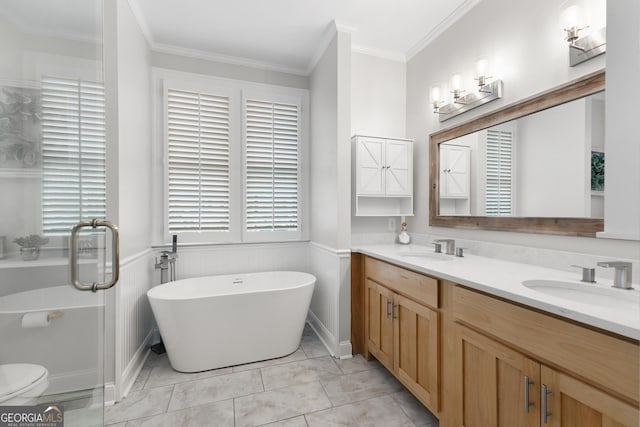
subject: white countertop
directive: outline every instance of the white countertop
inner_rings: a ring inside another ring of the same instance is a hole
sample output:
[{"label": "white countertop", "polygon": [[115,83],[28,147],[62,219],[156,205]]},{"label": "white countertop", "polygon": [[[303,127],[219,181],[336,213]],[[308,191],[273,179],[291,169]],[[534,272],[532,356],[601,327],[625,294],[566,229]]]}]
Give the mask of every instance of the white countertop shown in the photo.
[{"label": "white countertop", "polygon": [[[603,278],[599,284],[585,284],[580,282],[580,271],[570,272],[532,265],[466,254],[463,258],[436,254],[436,258],[429,258],[428,254],[433,252],[433,248],[417,245],[381,244],[383,245],[357,245],[351,251],[362,253],[406,268],[460,284],[465,286],[589,325],[635,339],[640,340],[640,304],[632,304],[630,309],[621,310],[620,307],[583,303],[553,296],[526,287],[521,283],[526,280],[549,280],[569,282],[585,286],[595,286],[610,290],[614,296],[619,296],[621,300],[628,299],[638,300],[640,293],[637,284],[633,290],[620,290],[611,288],[611,280]],[[410,251],[420,254],[428,253],[425,257],[405,255]]]}]

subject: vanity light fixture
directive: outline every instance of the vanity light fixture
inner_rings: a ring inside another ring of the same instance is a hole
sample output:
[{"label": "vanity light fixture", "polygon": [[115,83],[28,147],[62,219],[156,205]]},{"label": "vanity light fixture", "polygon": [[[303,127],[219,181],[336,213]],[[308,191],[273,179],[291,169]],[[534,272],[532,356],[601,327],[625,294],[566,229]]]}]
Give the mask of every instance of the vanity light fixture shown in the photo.
[{"label": "vanity light fixture", "polygon": [[467,93],[463,95],[465,92],[462,87],[462,78],[461,74],[457,73],[453,75],[450,82],[451,86],[452,101],[444,105],[440,95],[440,86],[434,86],[431,89],[431,100],[433,107],[433,112],[439,115],[439,121],[442,122],[477,107],[502,97],[503,83],[501,80],[497,80],[489,81],[491,77],[488,70],[489,63],[486,58],[480,58],[476,64],[476,68],[475,79],[478,80],[478,90]]},{"label": "vanity light fixture", "polygon": [[562,18],[564,30],[566,34],[565,40],[568,42],[570,67],[573,67],[579,64],[602,54],[606,53],[606,28],[601,29],[589,32],[581,37],[580,32],[589,29],[589,25],[584,25],[585,20],[582,14],[582,11],[578,5],[570,3],[562,13]]}]

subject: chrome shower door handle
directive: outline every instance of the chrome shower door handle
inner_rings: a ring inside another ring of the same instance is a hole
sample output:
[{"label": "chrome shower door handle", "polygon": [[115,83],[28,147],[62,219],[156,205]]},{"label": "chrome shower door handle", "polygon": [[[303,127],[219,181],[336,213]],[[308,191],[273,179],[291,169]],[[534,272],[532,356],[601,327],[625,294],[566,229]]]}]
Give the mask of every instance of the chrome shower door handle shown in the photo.
[{"label": "chrome shower door handle", "polygon": [[[79,290],[87,291],[89,290],[94,291],[108,289],[114,286],[119,281],[119,234],[118,227],[112,223],[105,220],[94,219],[79,222],[73,226],[70,237],[70,245],[69,264],[71,284]],[[80,282],[78,276],[77,262],[78,234],[83,227],[90,227],[94,229],[98,227],[105,227],[111,230],[112,238],[112,276],[110,282],[88,284]]]}]

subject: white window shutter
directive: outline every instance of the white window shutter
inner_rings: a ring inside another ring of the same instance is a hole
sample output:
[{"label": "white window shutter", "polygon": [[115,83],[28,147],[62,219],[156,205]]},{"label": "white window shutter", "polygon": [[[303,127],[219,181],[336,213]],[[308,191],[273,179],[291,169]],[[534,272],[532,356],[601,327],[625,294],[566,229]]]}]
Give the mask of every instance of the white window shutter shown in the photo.
[{"label": "white window shutter", "polygon": [[67,234],[73,225],[82,219],[104,218],[106,213],[106,163],[105,97],[102,84],[73,79],[44,77],[42,81],[42,144],[43,166],[43,232],[48,235]]},{"label": "white window shutter", "polygon": [[274,233],[290,232],[299,233],[299,158],[300,136],[300,106],[296,104],[250,99],[246,99],[244,105],[245,145],[245,233],[269,232]]},{"label": "white window shutter", "polygon": [[513,132],[502,130],[488,129],[486,135],[486,216],[510,216],[512,213],[512,186],[513,182],[512,178],[513,168]]},{"label": "white window shutter", "polygon": [[168,89],[167,94],[168,176],[168,232],[199,232],[203,231],[228,232],[230,227],[230,182],[229,178],[230,134],[229,97],[223,96],[172,89]]}]

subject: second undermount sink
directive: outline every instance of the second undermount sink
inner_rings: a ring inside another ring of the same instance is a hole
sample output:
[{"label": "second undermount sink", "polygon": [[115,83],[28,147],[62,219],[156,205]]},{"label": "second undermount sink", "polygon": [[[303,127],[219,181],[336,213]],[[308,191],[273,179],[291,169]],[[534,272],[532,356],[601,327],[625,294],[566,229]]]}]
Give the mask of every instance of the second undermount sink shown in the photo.
[{"label": "second undermount sink", "polygon": [[591,284],[586,284],[549,280],[528,280],[521,282],[525,287],[548,295],[576,302],[594,305],[602,307],[608,307],[617,308],[623,310],[631,309],[636,310],[640,310],[640,293],[633,290],[623,290],[611,288],[605,288]]},{"label": "second undermount sink", "polygon": [[416,251],[408,250],[406,251],[402,251],[398,252],[398,255],[404,258],[426,259],[442,261],[449,261],[454,257],[439,253],[424,251]]}]

